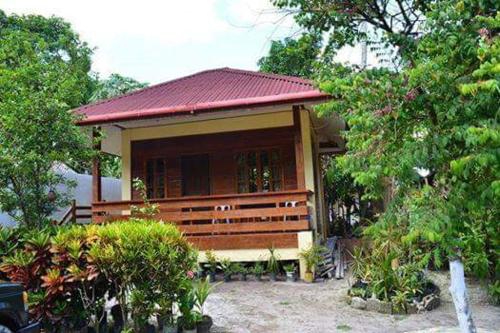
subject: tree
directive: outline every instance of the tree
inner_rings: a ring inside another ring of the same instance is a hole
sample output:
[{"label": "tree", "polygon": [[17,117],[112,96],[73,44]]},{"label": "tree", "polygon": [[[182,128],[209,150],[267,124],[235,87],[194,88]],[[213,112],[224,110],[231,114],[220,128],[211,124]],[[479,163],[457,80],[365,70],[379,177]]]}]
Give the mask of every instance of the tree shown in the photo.
[{"label": "tree", "polygon": [[8,16],[0,10],[0,209],[8,213],[21,223],[29,227],[40,227],[56,207],[63,205],[67,200],[65,195],[57,192],[57,186],[63,184],[71,186],[69,182],[54,172],[54,166],[76,157],[82,159],[89,158],[91,144],[88,138],[75,124],[75,117],[69,110],[78,106],[88,100],[92,86],[92,81],[89,75],[91,51],[86,44],[80,41],[77,34],[72,31],[70,25],[58,18],[46,18],[39,16]]},{"label": "tree", "polygon": [[[312,32],[328,34],[327,49],[335,50],[346,45],[354,45],[361,41],[367,41],[373,43],[381,43],[397,47],[399,52],[410,53],[414,51],[414,40],[421,32],[421,25],[424,19],[424,15],[429,9],[434,0],[319,0],[315,1],[305,0],[272,0],[273,4],[287,15],[293,15],[297,23],[306,30]],[[368,29],[364,29],[363,25],[367,25]]]},{"label": "tree", "polygon": [[[90,102],[97,102],[97,101],[114,97],[128,93],[147,87],[148,83],[140,82],[132,78],[123,76],[114,72],[107,79],[97,80],[94,90],[90,98]],[[102,176],[120,178],[121,176],[121,157],[108,154],[103,154],[101,157],[101,162]],[[89,170],[91,166],[87,163],[81,162],[79,164],[80,168],[86,164],[86,169]]]},{"label": "tree", "polygon": [[320,63],[320,59],[326,60],[322,56],[322,43],[320,34],[303,34],[299,39],[294,39],[289,37],[282,40],[272,41],[270,50],[267,56],[261,58],[258,62],[259,70],[263,72],[302,77],[308,78],[312,78]]},{"label": "tree", "polygon": [[144,88],[149,85],[146,83],[139,82],[134,79],[127,77],[122,76],[119,74],[113,73],[106,79],[102,80],[98,80],[95,88],[90,98],[90,102],[95,102],[101,100],[110,98],[134,91],[140,89]]},{"label": "tree", "polygon": [[467,0],[458,2],[445,0],[436,2],[427,13],[422,37],[416,43],[415,53],[406,55],[409,65],[399,73],[386,69],[376,69],[359,72],[352,70],[347,75],[339,76],[334,72],[320,84],[323,89],[336,97],[320,108],[320,112],[326,115],[334,112],[341,113],[350,128],[346,133],[348,153],[339,160],[340,165],[352,175],[357,184],[364,186],[367,199],[384,197],[389,184],[391,200],[387,210],[378,221],[365,231],[377,247],[390,243],[398,245],[397,257],[427,265],[440,266],[446,258],[461,248],[466,271],[477,276],[498,280],[500,273],[500,239],[498,232],[500,217],[500,154],[500,129],[498,125],[500,89],[499,77],[500,48],[498,2]]}]

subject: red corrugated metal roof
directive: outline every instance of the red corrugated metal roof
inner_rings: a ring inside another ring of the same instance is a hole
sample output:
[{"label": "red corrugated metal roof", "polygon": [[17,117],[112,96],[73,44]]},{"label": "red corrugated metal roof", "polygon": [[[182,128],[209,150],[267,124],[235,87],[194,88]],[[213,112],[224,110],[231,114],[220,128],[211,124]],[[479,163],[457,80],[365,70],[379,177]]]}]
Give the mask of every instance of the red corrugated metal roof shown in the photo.
[{"label": "red corrugated metal roof", "polygon": [[138,119],[161,117],[186,113],[213,111],[270,105],[284,103],[293,103],[327,98],[328,96],[315,88],[311,81],[295,77],[226,68],[221,68],[201,72],[153,86],[117,97],[80,107],[74,111],[85,116],[78,124],[87,125]]}]

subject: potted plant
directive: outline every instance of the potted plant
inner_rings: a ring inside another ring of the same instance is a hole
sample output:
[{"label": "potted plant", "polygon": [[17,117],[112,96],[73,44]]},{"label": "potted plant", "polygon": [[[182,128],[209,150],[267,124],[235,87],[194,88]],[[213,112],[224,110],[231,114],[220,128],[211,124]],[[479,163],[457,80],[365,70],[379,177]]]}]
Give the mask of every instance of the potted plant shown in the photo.
[{"label": "potted plant", "polygon": [[205,265],[209,272],[210,282],[215,282],[216,278],[216,273],[218,266],[217,262],[217,258],[212,250],[206,250],[205,255],[207,262]]},{"label": "potted plant", "polygon": [[286,280],[289,282],[295,282],[297,279],[296,267],[295,264],[291,263],[291,264],[286,265],[285,264],[284,269],[286,273]]},{"label": "potted plant", "polygon": [[254,275],[255,276],[257,281],[261,281],[262,275],[264,273],[264,269],[263,265],[259,262],[257,262],[251,270]]},{"label": "potted plant", "polygon": [[307,249],[302,250],[299,254],[300,259],[304,260],[306,268],[304,279],[307,282],[312,283],[314,280],[314,271],[316,267],[321,260],[322,259],[321,254],[324,248],[321,245],[314,244]]},{"label": "potted plant", "polygon": [[246,267],[240,264],[239,268],[239,272],[241,276],[241,280],[244,281],[248,280],[247,279],[247,275],[249,274],[249,269]]},{"label": "potted plant", "polygon": [[234,272],[234,266],[228,258],[226,258],[222,260],[220,264],[220,268],[222,269],[224,277],[224,282],[230,282],[231,280],[232,275]]},{"label": "potted plant", "polygon": [[157,320],[159,333],[178,333],[178,329],[176,321],[173,315],[172,306],[172,301],[166,297],[160,297],[158,300],[158,305],[159,309],[157,311]]},{"label": "potted plant", "polygon": [[[243,274],[245,271],[245,267],[240,263],[234,263],[232,264],[231,273],[234,274],[239,274],[243,280]],[[246,273],[245,275],[245,280],[246,278]]]},{"label": "potted plant", "polygon": [[268,249],[270,253],[269,256],[267,263],[267,271],[269,272],[271,281],[277,281],[277,275],[279,272],[280,268],[278,259],[279,259],[278,255],[277,255],[274,247]]},{"label": "potted plant", "polygon": [[194,290],[190,289],[185,291],[180,295],[178,305],[181,315],[178,319],[179,328],[181,329],[183,333],[197,333],[197,324],[200,320],[201,316],[194,308],[196,301],[196,296]]},{"label": "potted plant", "polygon": [[196,300],[196,305],[200,314],[200,319],[197,324],[197,333],[208,333],[213,323],[212,318],[204,313],[204,304],[206,300],[216,285],[211,286],[209,282],[208,276],[206,279],[198,281],[194,286],[194,292]]},{"label": "potted plant", "polygon": [[154,304],[151,300],[151,295],[145,291],[140,289],[135,289],[130,292],[130,299],[131,315],[133,322],[134,332],[147,333],[154,333],[155,331],[154,327],[149,323],[149,319],[154,311]]}]

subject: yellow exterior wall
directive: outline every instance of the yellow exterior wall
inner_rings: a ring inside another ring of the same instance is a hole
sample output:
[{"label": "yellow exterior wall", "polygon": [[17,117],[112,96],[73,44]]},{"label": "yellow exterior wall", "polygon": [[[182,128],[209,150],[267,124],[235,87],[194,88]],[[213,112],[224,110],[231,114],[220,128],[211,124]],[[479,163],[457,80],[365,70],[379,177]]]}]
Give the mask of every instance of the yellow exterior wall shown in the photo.
[{"label": "yellow exterior wall", "polygon": [[122,200],[131,200],[131,149],[130,130],[122,130],[121,144],[122,160]]},{"label": "yellow exterior wall", "polygon": [[[279,248],[275,249],[277,255],[280,260],[299,260],[299,264],[300,277],[304,279],[305,267],[305,262],[299,259],[299,254],[302,250],[307,249],[313,244],[313,233],[309,231],[298,232],[298,248]],[[233,250],[217,250],[213,251],[216,256],[219,260],[227,258],[234,262],[243,262],[266,261],[269,256],[269,249],[235,249]],[[206,262],[205,252],[201,251],[198,256],[198,262]]]},{"label": "yellow exterior wall", "polygon": [[314,231],[317,231],[318,228],[316,214],[316,202],[315,195],[316,191],[315,184],[315,172],[313,160],[314,156],[313,147],[311,125],[309,113],[306,111],[300,111],[301,127],[301,131],[303,147],[304,166],[305,178],[305,183],[306,189],[313,192],[309,200],[308,204],[310,211],[311,221],[311,225]]},{"label": "yellow exterior wall", "polygon": [[131,141],[165,138],[180,136],[206,134],[269,128],[289,126],[293,126],[293,115],[291,110],[286,111],[276,112],[271,113],[210,120],[198,121],[160,126],[143,128],[128,129],[122,130],[122,200],[130,200],[131,190],[131,170],[130,151]]}]

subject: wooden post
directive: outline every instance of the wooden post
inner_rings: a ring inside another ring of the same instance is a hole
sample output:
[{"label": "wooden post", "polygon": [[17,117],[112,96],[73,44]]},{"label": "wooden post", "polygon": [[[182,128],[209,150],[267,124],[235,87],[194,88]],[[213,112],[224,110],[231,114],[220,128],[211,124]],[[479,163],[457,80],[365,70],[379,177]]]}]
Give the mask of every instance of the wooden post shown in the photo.
[{"label": "wooden post", "polygon": [[92,172],[92,202],[100,202],[102,199],[101,176],[100,160],[101,142],[99,133],[101,128],[97,127],[93,127],[92,133],[93,147],[97,154],[93,159]]},{"label": "wooden post", "polygon": [[300,106],[293,106],[294,135],[295,157],[297,185],[297,189],[301,190],[305,190],[305,176],[304,163],[303,146],[301,129]]},{"label": "wooden post", "polygon": [[71,220],[72,224],[76,224],[76,201],[74,198],[71,202]]},{"label": "wooden post", "polygon": [[472,312],[468,301],[467,292],[464,275],[464,268],[461,261],[458,257],[451,260],[450,263],[451,285],[449,289],[453,299],[460,328],[462,333],[476,333],[477,331],[472,318]]}]

